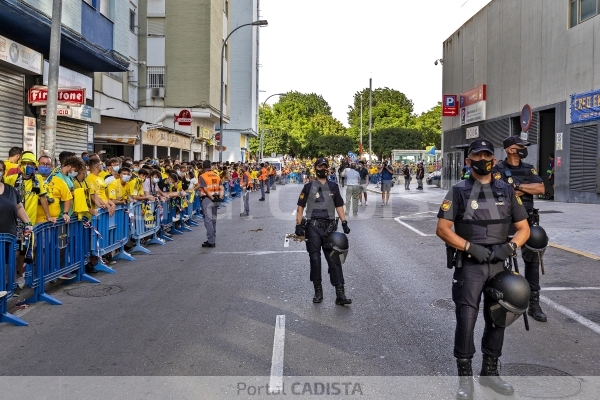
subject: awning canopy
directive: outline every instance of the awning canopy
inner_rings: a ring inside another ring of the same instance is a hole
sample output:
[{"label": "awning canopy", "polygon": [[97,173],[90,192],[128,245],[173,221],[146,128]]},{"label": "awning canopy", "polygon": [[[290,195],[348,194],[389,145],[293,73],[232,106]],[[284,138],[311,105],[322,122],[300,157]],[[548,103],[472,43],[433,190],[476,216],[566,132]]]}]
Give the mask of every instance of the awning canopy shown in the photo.
[{"label": "awning canopy", "polygon": [[138,143],[139,139],[139,135],[126,134],[108,133],[94,133],[94,143],[102,142],[117,143],[121,144],[134,145]]}]

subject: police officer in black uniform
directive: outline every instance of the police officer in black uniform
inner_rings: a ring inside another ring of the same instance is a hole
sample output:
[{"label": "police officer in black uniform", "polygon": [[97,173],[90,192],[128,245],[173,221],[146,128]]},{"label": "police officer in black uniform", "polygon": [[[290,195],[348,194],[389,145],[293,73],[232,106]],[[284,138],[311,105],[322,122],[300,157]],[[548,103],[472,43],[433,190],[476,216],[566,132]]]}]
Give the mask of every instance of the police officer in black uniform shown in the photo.
[{"label": "police officer in black uniform", "polygon": [[[544,194],[545,190],[543,181],[539,176],[535,168],[532,165],[521,161],[528,156],[527,148],[531,143],[523,140],[518,136],[510,136],[502,142],[507,156],[502,162],[496,164],[492,171],[494,178],[498,180],[502,179],[514,188],[515,192],[519,196],[529,215],[529,222],[531,227],[534,219],[534,202],[533,195]],[[531,292],[528,314],[538,321],[543,322],[547,322],[547,316],[543,313],[539,301],[539,293],[540,289],[539,280],[539,259],[537,253],[524,246],[521,251],[525,266],[525,277],[529,283]],[[512,234],[514,230],[512,228],[509,234]]]},{"label": "police officer in black uniform", "polygon": [[[329,164],[326,158],[318,158],[314,165],[317,179],[305,185],[299,197],[297,204],[296,224],[295,233],[299,236],[305,236],[306,246],[310,259],[310,279],[314,285],[315,293],[313,303],[322,303],[323,295],[321,271],[321,249],[325,243],[325,238],[336,229],[335,212],[339,216],[345,234],[351,233],[344,215],[344,203],[337,183],[327,180],[327,175],[329,168]],[[345,294],[343,273],[341,263],[333,262],[328,252],[324,251],[325,257],[329,267],[330,282],[336,288],[336,304],[341,305],[351,304],[352,300],[347,298]],[[306,207],[306,223],[303,227],[303,212]]]},{"label": "police officer in black uniform", "polygon": [[[471,170],[470,177],[454,185],[447,194],[440,208],[436,233],[446,244],[457,251],[456,266],[452,281],[452,297],[456,307],[456,323],[454,355],[457,359],[459,386],[456,399],[471,399],[473,394],[473,385],[471,360],[475,352],[474,333],[481,297],[487,282],[504,269],[504,261],[527,241],[529,234],[528,215],[520,200],[516,195],[514,189],[503,181],[494,179],[490,173],[495,162],[493,144],[486,140],[475,140],[469,147],[466,163]],[[498,359],[501,355],[505,328],[494,324],[489,312],[488,306],[492,301],[485,293],[484,298],[484,313],[485,326],[481,345],[483,360],[479,383],[501,394],[510,395],[514,393],[513,387],[501,379],[498,373],[497,366]],[[510,242],[507,241],[510,224],[514,224],[516,231]]]}]

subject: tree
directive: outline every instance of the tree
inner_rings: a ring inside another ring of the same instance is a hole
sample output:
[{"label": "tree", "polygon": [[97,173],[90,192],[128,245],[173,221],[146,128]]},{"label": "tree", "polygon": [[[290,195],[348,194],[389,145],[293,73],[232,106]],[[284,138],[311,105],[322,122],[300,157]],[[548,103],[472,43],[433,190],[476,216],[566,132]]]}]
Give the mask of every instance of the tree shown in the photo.
[{"label": "tree", "polygon": [[436,106],[418,116],[415,121],[415,128],[419,130],[423,133],[423,141],[425,146],[434,146],[438,149],[441,149],[442,118],[442,105],[440,101]]},{"label": "tree", "polygon": [[353,140],[349,137],[340,135],[336,136],[332,135],[323,135],[317,139],[316,146],[317,156],[327,156],[341,154],[346,154],[353,149],[355,145]]},{"label": "tree", "polygon": [[385,158],[390,156],[392,150],[397,149],[409,150],[414,149],[419,150],[424,149],[423,142],[423,134],[421,131],[411,128],[390,127],[390,128],[379,129],[373,132],[372,143],[372,147],[373,151],[380,159]]}]

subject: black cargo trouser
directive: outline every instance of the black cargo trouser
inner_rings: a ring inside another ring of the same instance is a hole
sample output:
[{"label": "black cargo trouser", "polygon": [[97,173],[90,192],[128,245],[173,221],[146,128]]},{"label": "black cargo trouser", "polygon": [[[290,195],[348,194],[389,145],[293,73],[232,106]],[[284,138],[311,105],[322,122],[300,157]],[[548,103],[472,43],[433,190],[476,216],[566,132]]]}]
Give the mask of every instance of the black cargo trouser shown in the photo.
[{"label": "black cargo trouser", "polygon": [[456,306],[456,324],[454,354],[455,358],[472,358],[475,352],[474,337],[474,330],[482,294],[484,294],[484,318],[485,324],[481,345],[482,353],[494,357],[501,357],[505,328],[494,325],[487,307],[494,302],[484,292],[486,283],[496,275],[503,270],[504,262],[489,264],[480,264],[464,255],[462,268],[455,269],[452,283],[452,298]]},{"label": "black cargo trouser", "polygon": [[[324,228],[317,226],[313,226],[309,220],[306,226],[305,230],[306,248],[309,254],[310,262],[310,280],[314,282],[319,282],[322,280],[321,273],[321,252],[324,242]],[[341,264],[334,263],[329,256],[330,249],[323,249],[328,266],[328,270],[331,284],[333,285],[344,284],[344,279]]]}]

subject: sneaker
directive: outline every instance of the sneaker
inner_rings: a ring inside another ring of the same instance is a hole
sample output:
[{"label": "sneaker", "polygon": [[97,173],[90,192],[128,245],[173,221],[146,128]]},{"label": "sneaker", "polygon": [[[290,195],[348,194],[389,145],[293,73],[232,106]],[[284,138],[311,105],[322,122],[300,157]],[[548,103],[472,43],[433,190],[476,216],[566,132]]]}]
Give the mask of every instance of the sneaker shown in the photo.
[{"label": "sneaker", "polygon": [[202,245],[202,247],[214,248],[217,245],[213,243],[213,244],[206,242],[205,241]]},{"label": "sneaker", "polygon": [[63,280],[68,280],[76,278],[76,276],[75,274],[67,273],[69,274],[65,274],[57,278]]},{"label": "sneaker", "polygon": [[362,206],[364,204],[361,202],[359,202],[359,206]]},{"label": "sneaker", "polygon": [[260,198],[259,201],[265,201],[265,198]]},{"label": "sneaker", "polygon": [[21,276],[16,278],[15,283],[18,285],[19,289],[23,289],[25,286],[25,280],[23,276]]},{"label": "sneaker", "polygon": [[103,264],[108,265],[112,265],[116,264],[116,261],[115,261],[111,259],[105,258],[103,256],[102,260]]},{"label": "sneaker", "polygon": [[9,293],[6,291],[0,291],[0,298],[6,297],[5,296]]},{"label": "sneaker", "polygon": [[368,201],[365,201],[365,206],[368,206]]}]

